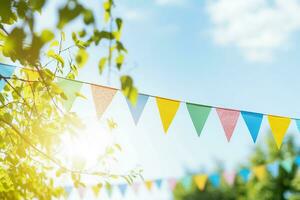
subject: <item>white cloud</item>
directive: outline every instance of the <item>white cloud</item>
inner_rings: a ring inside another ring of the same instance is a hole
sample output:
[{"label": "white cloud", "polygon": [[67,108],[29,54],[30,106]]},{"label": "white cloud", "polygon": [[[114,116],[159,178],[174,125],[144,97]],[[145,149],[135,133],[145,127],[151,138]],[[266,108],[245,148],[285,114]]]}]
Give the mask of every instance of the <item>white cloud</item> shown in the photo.
[{"label": "white cloud", "polygon": [[167,5],[182,5],[184,2],[184,0],[155,0],[155,3],[158,5],[164,6]]},{"label": "white cloud", "polygon": [[271,61],[275,51],[284,46],[287,42],[291,34],[299,30],[300,30],[300,0],[210,0],[207,4],[207,9],[213,24],[213,28],[212,32],[214,40],[217,44],[224,45],[232,45],[238,48],[240,48],[247,59],[255,61]]}]

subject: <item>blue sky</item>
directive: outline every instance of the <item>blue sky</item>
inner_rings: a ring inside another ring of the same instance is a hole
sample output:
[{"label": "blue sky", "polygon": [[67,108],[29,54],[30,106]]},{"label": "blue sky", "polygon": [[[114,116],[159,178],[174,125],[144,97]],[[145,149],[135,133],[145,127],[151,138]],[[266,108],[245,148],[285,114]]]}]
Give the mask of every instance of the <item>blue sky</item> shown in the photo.
[{"label": "blue sky", "polygon": [[[300,29],[300,1],[296,0],[194,0],[117,0],[115,13],[124,19],[123,41],[129,51],[122,74],[129,73],[133,78],[140,92],[196,103],[300,118],[299,101],[300,103],[299,54],[300,40],[298,36]],[[222,160],[226,169],[232,169],[239,163],[247,162],[247,155],[255,146],[252,141],[244,122],[241,117],[230,143],[228,144],[216,113],[212,111],[200,139],[196,134],[184,104],[180,108],[166,136],[163,131],[154,99],[150,99],[140,120],[139,126],[135,126],[123,96],[118,94],[105,114],[104,118],[114,118],[118,125],[116,140],[122,144],[124,152],[120,158],[120,167],[127,170],[139,164],[144,170],[145,179],[183,176],[186,168],[197,171],[210,172],[215,168],[215,160]],[[106,76],[98,77],[97,66],[100,52],[92,49],[88,66],[81,71],[80,80],[107,85]],[[84,107],[84,116],[95,116],[90,91],[86,85],[82,91],[89,97],[89,101],[76,101],[74,109],[82,112]],[[128,199],[167,199],[171,198],[166,190],[154,192],[153,197],[145,191],[138,197],[129,196]],[[43,15],[41,26],[50,27],[55,21],[52,14],[52,3]],[[257,143],[263,143],[269,127],[265,117]],[[92,9],[101,10],[101,4],[94,0],[85,1]],[[118,73],[112,73],[111,85],[118,87]],[[294,122],[290,125],[289,134],[298,134]],[[78,29],[75,25],[67,28],[66,32]]]}]

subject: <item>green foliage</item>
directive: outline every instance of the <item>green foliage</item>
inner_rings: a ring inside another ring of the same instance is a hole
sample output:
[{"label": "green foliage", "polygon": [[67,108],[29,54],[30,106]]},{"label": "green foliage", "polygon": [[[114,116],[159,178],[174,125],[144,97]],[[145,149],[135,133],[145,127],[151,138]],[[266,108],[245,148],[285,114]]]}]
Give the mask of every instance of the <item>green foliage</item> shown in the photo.
[{"label": "green foliage", "polygon": [[[14,77],[4,77],[6,84],[0,95],[0,199],[6,200],[17,199],[50,199],[65,195],[63,188],[55,186],[55,180],[64,175],[70,176],[76,188],[86,186],[82,180],[82,175],[99,176],[99,182],[92,188],[96,194],[102,187],[103,176],[107,182],[112,178],[123,178],[130,182],[142,172],[131,171],[128,175],[118,175],[97,171],[93,172],[85,171],[83,163],[78,163],[79,168],[66,167],[62,161],[55,157],[64,133],[79,134],[77,130],[84,127],[79,117],[74,113],[62,108],[63,103],[68,99],[67,91],[59,85],[56,76],[75,79],[88,61],[89,49],[92,45],[97,46],[102,50],[107,50],[107,55],[99,59],[99,70],[100,74],[106,69],[116,68],[121,71],[127,51],[121,42],[122,19],[118,18],[114,19],[111,14],[114,4],[112,0],[103,1],[105,23],[109,24],[110,29],[98,29],[96,22],[94,11],[87,8],[76,0],[68,0],[57,10],[58,20],[56,28],[47,29],[37,32],[35,23],[38,13],[42,12],[48,0],[2,0],[0,8],[0,54],[6,58],[19,63],[28,69],[16,70]],[[130,76],[123,76],[120,81],[125,95],[132,101],[136,99],[137,91]],[[81,22],[80,30],[72,33],[73,44],[68,47],[64,47],[66,35],[63,31],[64,27],[72,25],[75,20]],[[103,157],[113,157],[114,153],[121,150],[120,145],[116,144],[109,149]],[[109,43],[108,49],[99,45],[103,43]],[[46,54],[46,62],[42,63],[40,58]],[[86,98],[81,94],[76,92],[75,97]],[[69,51],[76,51],[75,55]]]},{"label": "green foliage", "polygon": [[[273,177],[269,172],[263,180],[258,180],[256,177],[252,176],[249,181],[245,183],[239,176],[237,176],[233,185],[229,186],[224,179],[222,179],[219,187],[212,186],[212,185],[208,180],[205,190],[201,192],[194,183],[191,188],[185,189],[179,182],[174,191],[174,196],[176,200],[196,200],[200,199],[225,200],[236,200],[234,199],[243,200],[272,200],[295,199],[300,199],[300,175],[297,171],[297,167],[295,163],[293,163],[291,172],[286,170],[281,164],[279,168],[279,173],[277,177]],[[249,158],[250,163],[242,166],[250,169],[254,166],[271,163],[277,160],[280,164],[284,160],[291,158],[293,158],[300,153],[292,137],[288,138],[286,143],[282,146],[281,150],[278,150],[274,141],[270,136],[267,141],[267,146],[258,146]],[[224,171],[221,169],[220,174]],[[236,169],[239,171],[240,167]]]}]

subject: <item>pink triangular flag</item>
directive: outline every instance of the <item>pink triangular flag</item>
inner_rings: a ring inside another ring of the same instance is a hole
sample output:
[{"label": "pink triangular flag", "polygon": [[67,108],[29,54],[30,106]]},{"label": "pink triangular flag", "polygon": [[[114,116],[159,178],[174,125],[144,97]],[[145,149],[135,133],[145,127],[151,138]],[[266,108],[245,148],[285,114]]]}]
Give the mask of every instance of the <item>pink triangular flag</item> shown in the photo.
[{"label": "pink triangular flag", "polygon": [[226,137],[229,142],[230,140],[232,135],[238,120],[240,113],[240,111],[230,110],[228,109],[216,108],[217,113],[220,119],[222,125],[225,132]]},{"label": "pink triangular flag", "polygon": [[86,192],[86,188],[84,187],[80,187],[77,189],[80,197],[80,199],[84,199],[85,194]]},{"label": "pink triangular flag", "polygon": [[168,179],[168,183],[170,190],[172,190],[173,191],[177,183],[177,180],[174,178],[170,178]]},{"label": "pink triangular flag", "polygon": [[96,109],[98,119],[99,118],[101,118],[103,114],[106,110],[107,108],[110,104],[117,91],[116,89],[108,88],[99,86],[91,85],[92,94],[93,96],[94,102]]},{"label": "pink triangular flag", "polygon": [[231,186],[234,184],[236,174],[234,173],[236,172],[231,171],[233,172],[224,172],[223,176],[226,182]]},{"label": "pink triangular flag", "polygon": [[140,185],[140,183],[133,183],[132,188],[134,192],[134,193],[138,193]]}]

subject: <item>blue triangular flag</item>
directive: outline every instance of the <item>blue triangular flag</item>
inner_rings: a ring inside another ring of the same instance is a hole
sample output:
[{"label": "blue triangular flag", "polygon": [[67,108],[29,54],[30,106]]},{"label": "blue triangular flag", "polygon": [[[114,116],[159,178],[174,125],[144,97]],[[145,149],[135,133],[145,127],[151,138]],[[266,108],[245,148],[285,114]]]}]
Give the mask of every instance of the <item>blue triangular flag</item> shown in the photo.
[{"label": "blue triangular flag", "polygon": [[69,196],[73,188],[72,186],[65,186],[64,188],[67,198]]},{"label": "blue triangular flag", "polygon": [[281,165],[288,173],[292,171],[292,168],[294,160],[292,159],[287,159],[280,162]]},{"label": "blue triangular flag", "polygon": [[254,143],[255,143],[260,129],[263,117],[263,115],[262,114],[249,112],[242,111],[241,113],[244,120],[247,126],[252,138]]},{"label": "blue triangular flag", "polygon": [[126,193],[127,189],[127,184],[119,184],[118,187],[122,196],[124,197]]},{"label": "blue triangular flag", "polygon": [[267,168],[269,172],[270,172],[273,177],[277,177],[279,173],[279,164],[276,160],[275,162],[267,165]]},{"label": "blue triangular flag", "polygon": [[142,113],[149,97],[150,96],[146,95],[139,94],[137,100],[136,105],[132,105],[132,104],[127,98],[126,100],[128,105],[131,112],[131,114],[135,123],[136,124],[137,124]]},{"label": "blue triangular flag", "polygon": [[295,162],[297,166],[300,166],[300,156],[298,156],[295,158]]},{"label": "blue triangular flag", "polygon": [[217,173],[213,173],[215,174],[211,174],[209,177],[209,180],[214,187],[218,187],[220,184],[220,175]]},{"label": "blue triangular flag", "polygon": [[300,131],[300,119],[296,119],[296,121],[295,119],[296,123],[299,133]]},{"label": "blue triangular flag", "polygon": [[156,181],[155,179],[155,184],[158,189],[160,189],[162,184],[162,179],[157,179]]},{"label": "blue triangular flag", "polygon": [[181,183],[186,190],[188,190],[191,186],[192,181],[192,177],[190,176],[186,176],[181,179]]},{"label": "blue triangular flag", "polygon": [[247,182],[249,178],[250,172],[250,170],[245,168],[243,169],[241,169],[239,173],[239,174],[245,182]]},{"label": "blue triangular flag", "polygon": [[[0,75],[4,77],[11,77],[15,69],[15,67],[13,66],[8,65],[0,63]],[[3,89],[5,85],[5,81],[4,80],[0,78],[0,91],[2,91],[2,89]]]}]

